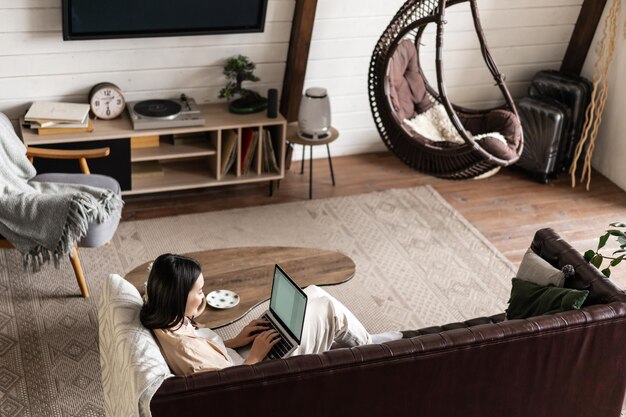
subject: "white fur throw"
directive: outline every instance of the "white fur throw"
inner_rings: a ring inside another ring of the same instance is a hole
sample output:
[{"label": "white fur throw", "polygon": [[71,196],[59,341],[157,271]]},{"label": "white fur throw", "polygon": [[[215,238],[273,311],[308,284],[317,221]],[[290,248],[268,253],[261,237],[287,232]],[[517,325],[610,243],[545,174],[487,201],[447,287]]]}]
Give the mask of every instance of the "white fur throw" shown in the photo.
[{"label": "white fur throw", "polygon": [[[441,104],[435,104],[427,111],[418,115],[412,119],[405,119],[404,121],[412,130],[434,142],[440,142],[444,141],[458,144],[462,144],[465,142],[451,121],[443,105]],[[505,137],[500,132],[493,132],[489,133],[485,133],[473,136],[474,140],[478,141],[486,137],[492,137],[502,142],[503,144],[507,144]]]}]

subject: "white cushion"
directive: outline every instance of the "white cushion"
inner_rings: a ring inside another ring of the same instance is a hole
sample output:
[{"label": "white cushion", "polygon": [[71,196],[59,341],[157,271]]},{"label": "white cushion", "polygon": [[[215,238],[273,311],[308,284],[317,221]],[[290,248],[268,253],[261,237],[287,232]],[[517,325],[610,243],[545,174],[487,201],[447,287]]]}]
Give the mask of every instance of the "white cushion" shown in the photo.
[{"label": "white cushion", "polygon": [[106,413],[110,416],[150,416],[150,400],[165,379],[173,376],[161,353],[158,345],[151,332],[140,323],[139,314],[143,302],[136,288],[118,274],[111,274],[105,282],[99,302],[98,318],[99,322],[99,345],[102,383],[104,395]]},{"label": "white cushion", "polygon": [[[455,127],[442,104],[436,104],[423,113],[417,115],[412,119],[405,119],[404,121],[412,130],[434,142],[439,142],[444,141],[459,144],[464,144],[465,142],[463,138]],[[473,135],[473,139],[478,141],[487,137],[491,137],[507,145],[506,139],[500,132],[491,132],[475,135]]]},{"label": "white cushion", "polygon": [[523,258],[517,274],[517,278],[543,286],[552,285],[559,287],[563,287],[565,279],[565,274],[560,270],[555,268],[549,263],[538,255],[534,253],[531,249],[528,249]]}]

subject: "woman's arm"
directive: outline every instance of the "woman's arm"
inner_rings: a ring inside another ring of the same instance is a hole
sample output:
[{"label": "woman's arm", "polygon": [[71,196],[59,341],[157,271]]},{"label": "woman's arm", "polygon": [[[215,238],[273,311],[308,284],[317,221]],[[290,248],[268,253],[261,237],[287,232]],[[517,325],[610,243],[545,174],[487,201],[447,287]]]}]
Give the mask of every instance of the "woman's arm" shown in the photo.
[{"label": "woman's arm", "polygon": [[242,330],[235,338],[224,341],[224,345],[229,348],[233,349],[245,346],[254,341],[260,332],[264,331],[268,329],[267,320],[257,319],[252,321],[242,329]]},{"label": "woman's arm", "polygon": [[262,361],[274,345],[280,341],[279,333],[275,330],[269,330],[258,334],[254,340],[252,347],[248,356],[244,362],[246,364],[251,365]]}]

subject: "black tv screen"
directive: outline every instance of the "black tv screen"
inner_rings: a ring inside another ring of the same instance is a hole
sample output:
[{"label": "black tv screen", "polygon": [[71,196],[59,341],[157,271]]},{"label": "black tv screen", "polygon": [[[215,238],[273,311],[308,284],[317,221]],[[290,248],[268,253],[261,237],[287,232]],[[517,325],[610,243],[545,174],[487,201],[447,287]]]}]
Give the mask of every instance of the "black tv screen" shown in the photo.
[{"label": "black tv screen", "polygon": [[264,28],[267,0],[63,0],[63,40],[171,36],[255,32],[262,32]]}]

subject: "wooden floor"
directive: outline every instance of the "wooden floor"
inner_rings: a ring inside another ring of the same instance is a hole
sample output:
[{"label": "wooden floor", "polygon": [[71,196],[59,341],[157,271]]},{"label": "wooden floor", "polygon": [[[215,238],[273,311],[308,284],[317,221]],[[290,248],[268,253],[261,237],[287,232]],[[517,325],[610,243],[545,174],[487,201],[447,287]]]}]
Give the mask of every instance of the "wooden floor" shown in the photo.
[{"label": "wooden floor", "polygon": [[[590,192],[581,187],[571,188],[568,175],[564,174],[548,184],[540,184],[529,179],[522,173],[512,169],[504,169],[490,179],[455,181],[438,179],[418,173],[407,167],[388,152],[333,158],[337,187],[332,187],[327,159],[314,160],[313,199],[358,194],[395,188],[404,188],[430,184],[510,260],[518,265],[536,230],[545,227],[551,227],[580,251],[596,247],[597,239],[612,221],[626,221],[626,193],[599,173],[594,173]],[[156,195],[127,197],[122,220],[136,220],[183,214],[306,200],[308,196],[308,165],[305,163],[305,176],[299,175],[300,161],[294,163],[272,198],[268,196],[268,183],[252,184]],[[622,288],[626,288],[626,266],[619,265],[615,271],[613,278]]]}]

